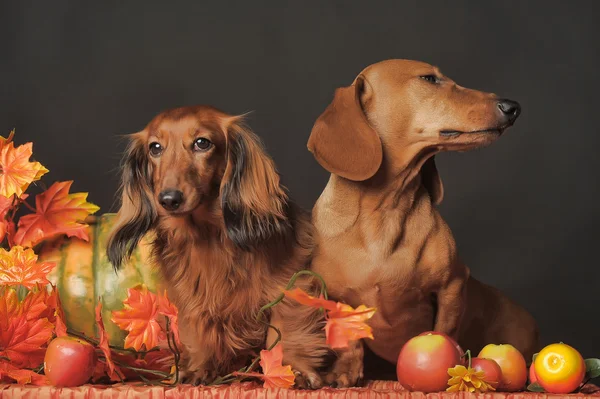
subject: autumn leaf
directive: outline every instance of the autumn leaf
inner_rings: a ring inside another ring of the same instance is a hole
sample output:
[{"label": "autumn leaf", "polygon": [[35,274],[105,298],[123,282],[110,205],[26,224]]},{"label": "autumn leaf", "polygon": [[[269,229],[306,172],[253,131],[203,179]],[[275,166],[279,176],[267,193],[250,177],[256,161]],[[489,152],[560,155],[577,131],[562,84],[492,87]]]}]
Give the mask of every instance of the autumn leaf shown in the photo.
[{"label": "autumn leaf", "polygon": [[5,138],[2,136],[0,136],[0,151],[9,143],[13,141],[15,131],[14,129],[8,134],[10,135],[6,138]]},{"label": "autumn leaf", "polygon": [[309,306],[316,308],[323,308],[327,310],[336,310],[336,302],[322,298],[316,298],[308,294],[300,288],[295,288],[292,290],[285,290],[284,293],[286,297],[293,299],[299,303],[304,305]]},{"label": "autumn leaf", "polygon": [[131,368],[123,366],[121,369],[126,380],[140,380],[140,375],[148,379],[157,379],[157,375],[153,373],[141,371],[141,370],[158,371],[166,374],[170,374],[171,370],[175,363],[173,352],[168,349],[162,349],[158,350],[154,350],[143,354],[121,353],[116,352],[112,354],[115,361],[121,364],[139,369],[139,370],[132,370]]},{"label": "autumn leaf", "polygon": [[21,196],[32,182],[40,179],[48,170],[38,162],[30,162],[29,160],[32,155],[32,143],[27,143],[15,148],[13,143],[11,134],[8,139],[4,139],[0,140],[0,195],[8,198],[14,195]]},{"label": "autumn leaf", "polygon": [[19,302],[15,288],[3,287],[0,297],[0,356],[10,359],[12,365],[18,368],[26,368],[37,367],[42,363],[45,351],[44,347],[52,337],[54,328],[53,324],[45,317],[41,318],[48,306],[42,307],[39,299],[44,297],[39,293],[30,292],[23,302]]},{"label": "autumn leaf", "polygon": [[14,240],[16,244],[28,247],[33,246],[45,239],[61,234],[65,234],[69,237],[76,237],[88,241],[87,224],[82,223],[86,217],[98,211],[99,207],[87,201],[87,193],[78,193],[68,194],[73,181],[55,182],[48,190],[36,196],[36,213],[22,216],[19,221]]},{"label": "autumn leaf", "polygon": [[48,301],[51,311],[52,309],[53,321],[51,316],[49,320],[54,322],[55,328],[55,333],[57,337],[62,337],[68,335],[67,331],[67,327],[65,323],[65,317],[61,302],[59,296],[58,292],[55,286],[52,286],[52,292]]},{"label": "autumn leaf", "polygon": [[36,373],[31,370],[24,369],[20,369],[9,363],[5,361],[0,361],[0,381],[7,382],[7,378],[19,384],[46,385],[50,384],[48,379],[45,375]]},{"label": "autumn leaf", "polygon": [[14,366],[21,368],[29,368],[39,366],[43,361],[45,350],[44,346],[49,342],[53,334],[54,326],[46,318],[28,321],[26,316],[22,315],[10,321],[6,330],[0,331],[0,357],[5,357],[9,359]]},{"label": "autumn leaf", "polygon": [[31,248],[25,249],[20,246],[13,246],[8,252],[0,247],[0,285],[22,285],[29,289],[39,283],[44,285],[49,284],[47,277],[48,273],[57,265],[53,262],[47,262],[37,263],[38,257]]},{"label": "autumn leaf", "polygon": [[20,304],[18,314],[14,315],[24,315],[29,321],[41,318],[45,318],[52,323],[54,320],[54,310],[52,306],[55,301],[51,297],[46,288],[46,287],[38,285],[36,290],[30,291]]},{"label": "autumn leaf", "polygon": [[125,306],[123,310],[112,312],[112,321],[122,329],[129,332],[125,339],[124,348],[133,348],[137,351],[141,351],[143,347],[147,350],[154,348],[162,341],[167,339],[157,319],[158,311],[158,301],[156,295],[149,291],[145,285],[141,285],[128,290],[128,298],[123,302]]},{"label": "autumn leaf", "polygon": [[8,213],[13,207],[14,196],[7,198],[1,195],[0,196],[0,243],[3,241],[9,229],[9,224],[12,223],[10,220],[7,220]]},{"label": "autumn leaf", "polygon": [[105,358],[105,362],[107,370],[107,374],[112,381],[119,381],[124,378],[122,372],[118,369],[116,367],[112,359],[112,355],[111,350],[109,346],[109,339],[104,326],[102,317],[101,312],[102,308],[102,304],[99,300],[95,310],[95,317],[99,338],[99,342],[98,346],[102,352]]},{"label": "autumn leaf", "polygon": [[[10,321],[20,315],[22,308],[19,302],[16,290],[12,288],[4,287],[0,287],[0,331],[7,330],[9,325]],[[44,307],[40,312],[44,310]]]},{"label": "autumn leaf", "polygon": [[181,346],[178,325],[178,311],[176,307],[168,300],[166,289],[163,295],[158,294],[158,313],[163,315],[168,318],[170,322],[169,325],[170,329],[173,333],[175,340],[176,346]]},{"label": "autumn leaf", "polygon": [[327,321],[325,326],[326,338],[327,344],[334,348],[343,348],[347,347],[350,341],[358,340],[364,338],[369,338],[373,339],[372,330],[370,326],[365,322],[372,317],[377,309],[368,307],[361,305],[355,309],[346,304],[325,299],[312,297],[299,288],[289,291],[284,291],[285,296],[293,299],[302,304],[316,308],[326,308],[326,313],[325,317]]},{"label": "autumn leaf", "polygon": [[283,356],[283,349],[281,343],[278,343],[275,347],[270,350],[262,350],[260,353],[260,365],[262,369],[262,374],[253,372],[248,373],[240,372],[234,372],[233,376],[250,377],[254,377],[262,379],[264,381],[263,388],[281,388],[288,389],[294,385],[295,381],[295,375],[290,365],[282,366]]},{"label": "autumn leaf", "polygon": [[375,312],[375,308],[368,308],[363,304],[354,309],[349,305],[338,303],[336,310],[328,312],[326,316],[327,321],[325,326],[326,336],[326,343],[333,348],[343,348],[348,347],[350,341],[355,341],[364,338],[368,338],[373,339],[372,328],[365,322],[373,316]]},{"label": "autumn leaf", "polygon": [[290,365],[284,366],[282,365],[283,357],[283,349],[281,344],[277,344],[272,350],[262,350],[260,354],[260,365],[263,371],[264,387],[267,388],[289,388],[294,385],[295,377]]}]

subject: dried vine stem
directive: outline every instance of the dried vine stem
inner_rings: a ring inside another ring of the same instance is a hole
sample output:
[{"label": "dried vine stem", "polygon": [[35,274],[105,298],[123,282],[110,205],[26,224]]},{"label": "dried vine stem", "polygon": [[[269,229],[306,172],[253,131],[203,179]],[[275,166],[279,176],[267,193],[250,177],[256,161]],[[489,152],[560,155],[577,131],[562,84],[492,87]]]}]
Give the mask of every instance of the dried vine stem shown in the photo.
[{"label": "dried vine stem", "polygon": [[[320,294],[324,296],[325,299],[328,299],[326,284],[322,277],[318,274],[312,271],[308,270],[302,270],[295,273],[290,279],[287,285],[284,290],[290,290],[294,285],[296,281],[300,276],[305,275],[309,275],[315,277],[320,280],[321,284],[321,289]],[[256,317],[257,320],[260,320],[265,311],[273,307],[279,303],[284,299],[285,295],[283,291],[276,299],[269,303],[263,306],[259,311]]]}]

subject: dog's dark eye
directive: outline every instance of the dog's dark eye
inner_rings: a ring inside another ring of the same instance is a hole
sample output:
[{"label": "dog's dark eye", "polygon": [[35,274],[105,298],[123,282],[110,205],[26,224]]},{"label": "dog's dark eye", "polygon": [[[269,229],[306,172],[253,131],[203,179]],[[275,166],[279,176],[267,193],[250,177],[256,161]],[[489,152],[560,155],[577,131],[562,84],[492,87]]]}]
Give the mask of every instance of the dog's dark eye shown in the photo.
[{"label": "dog's dark eye", "polygon": [[149,146],[149,151],[151,155],[155,157],[159,156],[162,153],[163,149],[163,148],[159,143],[155,142],[151,142]]},{"label": "dog's dark eye", "polygon": [[211,148],[212,144],[213,143],[209,140],[205,138],[199,138],[194,141],[193,148],[196,151],[205,151]]},{"label": "dog's dark eye", "polygon": [[434,84],[438,84],[440,81],[440,80],[437,76],[433,75],[422,75],[424,76],[420,76],[420,78]]}]

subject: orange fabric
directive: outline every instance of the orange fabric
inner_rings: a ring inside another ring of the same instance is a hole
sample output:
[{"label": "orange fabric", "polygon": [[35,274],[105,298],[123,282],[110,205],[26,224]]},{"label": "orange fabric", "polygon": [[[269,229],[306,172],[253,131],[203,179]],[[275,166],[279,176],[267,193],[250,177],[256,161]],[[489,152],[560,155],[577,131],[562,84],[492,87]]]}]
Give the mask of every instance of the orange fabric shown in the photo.
[{"label": "orange fabric", "polygon": [[[369,383],[363,388],[338,389],[326,388],[315,391],[276,389],[265,389],[254,383],[246,383],[215,387],[195,387],[188,385],[183,385],[173,388],[153,386],[125,385],[119,384],[111,386],[88,385],[72,388],[39,387],[12,385],[0,385],[0,399],[6,399],[109,399],[155,399],[198,398],[231,399],[237,398],[250,399],[335,399],[339,398],[350,399],[366,398],[371,399],[379,398],[418,399],[458,399],[477,398],[479,395],[464,393],[437,393],[426,395],[416,392],[412,393],[405,391],[396,381],[374,381]],[[532,399],[565,398],[565,395],[555,395],[540,393],[520,392],[522,393],[493,393],[485,394],[485,399]],[[588,385],[584,389],[585,393],[569,395],[569,398],[600,398],[600,389],[593,385]]]}]

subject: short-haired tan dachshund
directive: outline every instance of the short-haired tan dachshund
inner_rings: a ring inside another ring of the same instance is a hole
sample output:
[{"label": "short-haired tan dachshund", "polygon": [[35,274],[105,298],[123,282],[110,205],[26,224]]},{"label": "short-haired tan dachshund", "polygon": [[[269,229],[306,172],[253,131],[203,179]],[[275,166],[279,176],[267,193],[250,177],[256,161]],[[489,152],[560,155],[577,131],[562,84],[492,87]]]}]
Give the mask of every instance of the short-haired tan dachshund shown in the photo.
[{"label": "short-haired tan dachshund", "polygon": [[[331,297],[354,306],[361,304],[378,308],[372,322],[375,340],[365,340],[370,349],[380,357],[395,364],[403,344],[412,337],[429,330],[443,332],[457,339],[461,346],[476,353],[488,343],[508,343],[514,345],[529,360],[538,347],[538,329],[535,321],[527,311],[497,290],[474,279],[466,265],[460,260],[452,233],[435,206],[442,201],[444,189],[434,161],[435,155],[442,151],[464,151],[492,144],[519,117],[520,107],[517,102],[499,98],[495,95],[461,87],[430,64],[406,60],[389,60],[369,66],[361,72],[350,86],[338,89],[331,103],[315,123],[307,145],[320,165],[332,173],[329,182],[314,207],[312,217],[316,232],[317,246],[311,267],[325,279]],[[353,380],[362,374],[362,364],[357,364],[346,378]],[[354,352],[362,352],[362,347],[358,345],[349,349],[348,359],[361,359]]]}]

